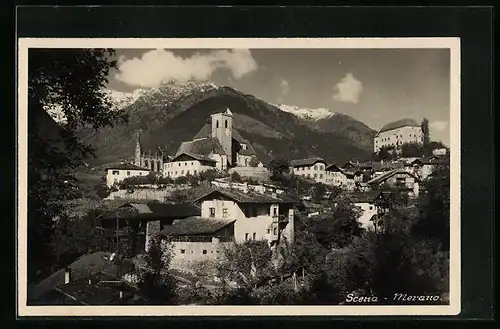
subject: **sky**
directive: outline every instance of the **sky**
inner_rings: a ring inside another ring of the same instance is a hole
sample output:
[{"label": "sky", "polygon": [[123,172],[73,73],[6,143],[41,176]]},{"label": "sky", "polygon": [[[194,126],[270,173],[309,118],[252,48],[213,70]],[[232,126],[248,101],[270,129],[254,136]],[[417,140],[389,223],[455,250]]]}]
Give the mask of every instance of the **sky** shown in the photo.
[{"label": "sky", "polygon": [[110,74],[109,88],[126,92],[139,88],[152,88],[170,80],[208,82],[235,88],[245,93],[254,95],[270,103],[293,105],[304,108],[328,108],[334,112],[346,114],[377,130],[387,123],[404,118],[412,118],[420,122],[425,118],[429,119],[431,138],[449,145],[450,99],[450,49],[116,49],[119,70]]}]

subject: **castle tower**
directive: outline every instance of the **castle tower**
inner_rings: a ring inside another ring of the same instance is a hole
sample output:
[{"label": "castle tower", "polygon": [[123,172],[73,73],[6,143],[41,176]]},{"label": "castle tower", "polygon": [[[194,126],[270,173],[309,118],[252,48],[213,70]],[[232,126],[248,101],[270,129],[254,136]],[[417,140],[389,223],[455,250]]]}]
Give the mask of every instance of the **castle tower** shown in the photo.
[{"label": "castle tower", "polygon": [[141,155],[140,136],[140,132],[139,130],[136,134],[136,140],[135,155],[135,159],[134,164],[138,166],[141,166]]},{"label": "castle tower", "polygon": [[211,115],[212,121],[211,119],[212,131],[212,136],[218,139],[224,150],[227,156],[227,159],[230,164],[233,164],[232,145],[232,122],[233,116],[230,110],[228,109],[223,113],[218,113]]}]

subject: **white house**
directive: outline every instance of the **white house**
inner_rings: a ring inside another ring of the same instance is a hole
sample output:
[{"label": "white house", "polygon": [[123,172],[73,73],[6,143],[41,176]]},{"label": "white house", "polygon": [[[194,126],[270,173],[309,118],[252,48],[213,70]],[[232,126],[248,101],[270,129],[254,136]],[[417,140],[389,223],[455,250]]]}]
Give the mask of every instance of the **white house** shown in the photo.
[{"label": "white house", "polygon": [[235,189],[227,189],[218,187],[195,200],[195,204],[199,205],[201,209],[201,215],[176,221],[170,226],[165,226],[159,235],[167,237],[172,244],[174,253],[172,261],[173,266],[179,268],[185,268],[202,260],[214,260],[221,249],[234,242],[239,243],[251,240],[267,241],[271,246],[283,239],[292,242],[294,237],[294,216],[293,203],[289,200],[279,196],[259,193],[252,191],[242,191]]},{"label": "white house", "polygon": [[108,188],[122,181],[127,178],[137,176],[147,176],[150,172],[150,170],[133,164],[119,164],[106,168],[107,175],[106,176],[106,181]]},{"label": "white house", "polygon": [[318,157],[313,157],[315,158],[311,158],[296,160],[292,160],[290,163],[290,170],[294,175],[303,177],[307,179],[311,179],[318,183],[326,183],[327,179],[326,172],[327,163],[323,159]]},{"label": "white house", "polygon": [[403,119],[384,125],[374,138],[374,152],[378,152],[383,147],[393,147],[397,148],[406,143],[423,143],[423,135],[421,127],[414,119]]},{"label": "white house", "polygon": [[175,157],[171,162],[164,163],[164,168],[163,173],[164,177],[175,178],[190,175],[194,175],[199,174],[208,170],[215,170],[216,168],[217,161],[207,156],[202,155],[183,152]]},{"label": "white house", "polygon": [[374,224],[374,220],[379,212],[378,205],[377,207],[376,201],[381,193],[380,191],[371,191],[367,192],[356,192],[344,193],[342,197],[348,197],[352,201],[354,206],[359,208],[360,212],[360,215],[357,220],[361,225],[364,228],[368,230],[372,230],[375,228]]},{"label": "white house", "polygon": [[332,165],[327,166],[325,170],[326,178],[325,184],[338,187],[346,186],[347,184],[347,178],[344,172],[341,168],[334,164],[330,164]]},{"label": "white house", "polygon": [[374,178],[366,183],[374,190],[378,189],[385,184],[392,186],[400,186],[408,191],[409,196],[418,197],[419,193],[419,187],[420,179],[415,175],[403,169],[395,169],[384,173]]}]

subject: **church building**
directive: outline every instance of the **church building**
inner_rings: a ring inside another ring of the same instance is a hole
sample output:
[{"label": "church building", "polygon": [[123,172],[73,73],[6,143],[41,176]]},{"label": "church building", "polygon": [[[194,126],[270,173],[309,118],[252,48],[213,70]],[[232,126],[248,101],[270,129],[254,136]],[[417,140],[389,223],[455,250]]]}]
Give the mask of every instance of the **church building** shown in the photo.
[{"label": "church building", "polygon": [[158,149],[154,151],[149,150],[145,152],[142,148],[140,141],[140,134],[138,131],[136,139],[136,144],[134,160],[134,165],[144,168],[148,169],[152,172],[157,172],[161,173],[163,171],[164,163],[168,161],[167,157],[161,149]]},{"label": "church building", "polygon": [[220,171],[224,171],[234,167],[247,167],[251,166],[251,160],[256,157],[256,153],[250,142],[243,138],[233,127],[233,114],[228,108],[225,112],[212,114],[210,123],[205,124],[199,132],[195,135],[191,141],[186,141],[181,144],[172,161],[165,163],[164,168],[164,175],[167,177],[176,177],[199,173],[210,169],[214,169]]}]

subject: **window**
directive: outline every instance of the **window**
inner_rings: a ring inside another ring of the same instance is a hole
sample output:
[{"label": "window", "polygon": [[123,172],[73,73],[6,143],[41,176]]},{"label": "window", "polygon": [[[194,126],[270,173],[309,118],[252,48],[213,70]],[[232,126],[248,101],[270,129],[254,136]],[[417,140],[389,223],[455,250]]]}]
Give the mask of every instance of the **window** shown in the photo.
[{"label": "window", "polygon": [[216,124],[216,128],[219,128],[219,123],[217,119]]},{"label": "window", "polygon": [[119,175],[119,171],[115,170],[113,172],[112,170],[112,175]]},{"label": "window", "polygon": [[373,206],[369,206],[369,210],[373,210]]},{"label": "window", "polygon": [[142,172],[138,172],[140,173],[138,174],[142,176]]},{"label": "window", "polygon": [[271,231],[268,227],[267,232],[267,234],[270,234]]},{"label": "window", "polygon": [[207,250],[202,250],[202,254],[207,254]]},{"label": "window", "polygon": [[210,217],[215,217],[215,208],[209,208],[210,213]]},{"label": "window", "polygon": [[190,171],[188,169],[187,172],[188,176],[190,173]]},{"label": "window", "polygon": [[181,174],[184,174],[184,170],[181,170]]},{"label": "window", "polygon": [[256,233],[254,232],[252,236],[253,240],[256,240]]},{"label": "window", "polygon": [[228,128],[228,122],[229,121],[225,120],[225,128]]},{"label": "window", "polygon": [[250,234],[246,233],[245,234],[245,241],[249,240],[248,239],[248,235]]},{"label": "window", "polygon": [[314,174],[314,178],[317,178],[317,174]]},{"label": "window", "polygon": [[323,174],[320,174],[319,177],[321,180],[323,178]]},{"label": "window", "polygon": [[197,170],[194,170],[195,175],[197,172]]},{"label": "window", "polygon": [[130,171],[127,171],[127,176],[130,176]]},{"label": "window", "polygon": [[276,217],[277,215],[277,211],[278,209],[277,208],[273,208],[273,216]]},{"label": "window", "polygon": [[276,235],[277,235],[277,229],[278,228],[274,227],[273,234]]},{"label": "window", "polygon": [[149,165],[148,160],[145,160],[145,167],[148,168],[149,168]]},{"label": "window", "polygon": [[186,249],[185,251],[185,249],[180,249],[180,253],[183,254],[185,254]]},{"label": "window", "polygon": [[228,215],[228,210],[227,208],[223,208],[222,213],[222,217],[226,218]]},{"label": "window", "polygon": [[181,163],[177,164],[180,166],[181,166]]},{"label": "window", "polygon": [[317,170],[318,169],[316,165],[314,166],[314,170]]},{"label": "window", "polygon": [[184,165],[187,166],[187,162],[185,162]]}]

